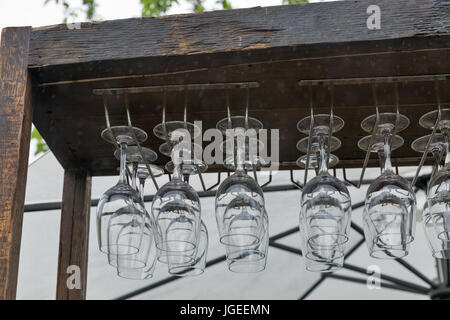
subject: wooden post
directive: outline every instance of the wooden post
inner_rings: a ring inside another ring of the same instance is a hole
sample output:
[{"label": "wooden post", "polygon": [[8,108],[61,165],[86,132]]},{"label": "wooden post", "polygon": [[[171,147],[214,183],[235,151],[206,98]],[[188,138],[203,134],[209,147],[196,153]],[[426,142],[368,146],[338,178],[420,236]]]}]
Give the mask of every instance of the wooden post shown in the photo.
[{"label": "wooden post", "polygon": [[16,295],[23,215],[29,151],[32,117],[32,84],[27,70],[29,43],[31,31],[31,27],[7,28],[2,30],[0,50],[0,299],[15,299]]},{"label": "wooden post", "polygon": [[80,169],[70,169],[65,171],[61,220],[57,287],[56,300],[85,300],[86,294],[88,255],[89,223],[90,215],[91,179],[90,175],[86,170]]}]

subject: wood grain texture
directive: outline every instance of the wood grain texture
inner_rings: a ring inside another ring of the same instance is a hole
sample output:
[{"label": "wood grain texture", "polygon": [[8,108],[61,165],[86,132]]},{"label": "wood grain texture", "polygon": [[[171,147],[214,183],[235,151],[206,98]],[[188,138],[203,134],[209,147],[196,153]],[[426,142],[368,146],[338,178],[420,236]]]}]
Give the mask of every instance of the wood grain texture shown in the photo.
[{"label": "wood grain texture", "polygon": [[23,215],[28,159],[32,114],[32,85],[27,69],[29,43],[31,28],[7,28],[2,30],[0,53],[0,299],[15,299],[17,282]]},{"label": "wood grain texture", "polygon": [[[199,14],[176,15],[154,18],[131,19],[90,23],[82,23],[80,30],[69,30],[66,25],[38,28],[33,31],[30,58],[30,67],[118,59],[129,59],[143,57],[186,55],[272,48],[307,44],[347,42],[352,41],[384,40],[419,36],[431,36],[439,34],[447,34],[450,30],[449,1],[445,0],[361,0],[341,2],[255,8],[226,11],[216,11]],[[371,5],[378,5],[381,9],[383,27],[379,30],[368,30],[366,22],[368,17],[367,8]]]},{"label": "wood grain texture", "polygon": [[[85,300],[86,294],[88,259],[88,245],[89,233],[90,211],[91,189],[91,177],[87,171],[80,169],[70,169],[65,171],[60,231],[59,257],[56,300]],[[73,274],[68,272],[68,266],[78,266],[80,271],[80,289],[74,288],[68,288],[67,281]]]},{"label": "wood grain texture", "polygon": [[[366,42],[370,43],[365,50],[375,51],[386,50],[387,46],[379,41],[413,38],[424,38],[450,35],[450,4],[448,0],[363,0],[355,1],[333,2],[245,9],[209,12],[200,14],[177,15],[155,18],[131,19],[89,23],[82,23],[80,29],[70,30],[65,24],[33,30],[29,65],[39,73],[39,82],[45,83],[66,80],[76,80],[128,75],[164,74],[199,70],[220,66],[267,62],[283,59],[310,58],[337,54],[341,51],[351,51],[353,44]],[[368,30],[366,23],[368,16],[367,11],[368,5],[378,5],[381,9],[382,24],[380,30]],[[338,51],[333,50],[335,44],[340,44]]]}]

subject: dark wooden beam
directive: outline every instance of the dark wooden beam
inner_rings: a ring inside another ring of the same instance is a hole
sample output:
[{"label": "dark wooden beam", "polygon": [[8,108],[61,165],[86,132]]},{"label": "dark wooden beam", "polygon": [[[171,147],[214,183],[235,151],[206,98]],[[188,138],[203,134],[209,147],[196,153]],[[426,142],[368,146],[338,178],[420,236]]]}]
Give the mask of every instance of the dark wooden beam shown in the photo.
[{"label": "dark wooden beam", "polygon": [[[156,18],[130,19],[89,23],[83,23],[77,28],[69,29],[66,24],[33,29],[30,56],[30,67],[39,71],[40,82],[83,80],[103,77],[152,75],[199,71],[214,67],[275,61],[281,59],[314,58],[332,55],[348,50],[348,43],[360,43],[365,50],[380,51],[394,50],[395,42],[390,49],[384,45],[378,46],[375,42],[419,37],[423,38],[450,35],[450,3],[445,0],[360,0],[271,7],[208,12],[201,14],[175,15]],[[367,23],[369,16],[367,10],[370,5],[378,5],[381,11],[381,30],[369,30]],[[338,47],[326,48],[334,44],[342,44]],[[123,60],[128,60],[131,64],[123,65]]]},{"label": "dark wooden beam", "polygon": [[16,295],[24,203],[32,116],[32,84],[27,69],[29,43],[31,28],[25,27],[23,28],[7,28],[2,30],[0,50],[0,299],[15,299]]},{"label": "dark wooden beam", "polygon": [[57,288],[56,300],[83,300],[86,296],[87,273],[88,261],[88,248],[91,192],[91,179],[90,175],[87,171],[80,169],[69,169],[65,171],[61,220]]}]

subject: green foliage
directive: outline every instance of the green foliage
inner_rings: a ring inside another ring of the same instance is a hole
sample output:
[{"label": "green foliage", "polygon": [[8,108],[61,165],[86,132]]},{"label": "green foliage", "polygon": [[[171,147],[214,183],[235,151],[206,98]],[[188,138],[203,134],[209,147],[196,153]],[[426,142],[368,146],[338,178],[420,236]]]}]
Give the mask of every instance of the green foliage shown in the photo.
[{"label": "green foliage", "polygon": [[230,3],[226,0],[218,0],[215,2],[223,7],[221,8],[228,10],[232,9],[232,7]]},{"label": "green foliage", "polygon": [[37,148],[34,154],[36,156],[40,154],[40,153],[44,153],[48,151],[49,150],[47,145],[36,128],[34,128],[31,135],[31,139],[37,141]]},{"label": "green foliage", "polygon": [[203,5],[203,0],[188,0],[192,5],[193,12],[200,13],[205,11],[205,9]]},{"label": "green foliage", "polygon": [[146,17],[159,16],[166,13],[174,3],[178,5],[178,0],[140,0],[140,2],[142,6],[142,17]]}]

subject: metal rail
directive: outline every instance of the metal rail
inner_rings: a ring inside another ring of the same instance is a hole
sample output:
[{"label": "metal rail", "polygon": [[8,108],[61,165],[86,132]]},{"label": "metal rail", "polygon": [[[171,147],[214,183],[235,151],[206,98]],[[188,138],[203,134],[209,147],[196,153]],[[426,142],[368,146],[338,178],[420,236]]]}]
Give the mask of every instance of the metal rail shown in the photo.
[{"label": "metal rail", "polygon": [[362,78],[352,78],[330,79],[299,80],[299,85],[303,87],[306,86],[319,86],[342,85],[351,85],[374,84],[402,82],[406,83],[411,82],[424,82],[438,80],[442,81],[450,79],[450,74],[436,74],[434,75],[403,76],[376,77]]},{"label": "metal rail", "polygon": [[96,89],[93,90],[93,94],[102,96],[109,95],[139,94],[144,93],[176,92],[191,91],[216,90],[244,89],[259,88],[259,82],[231,82],[229,83],[214,83],[194,84],[172,85],[157,86],[137,87],[118,88]]}]

